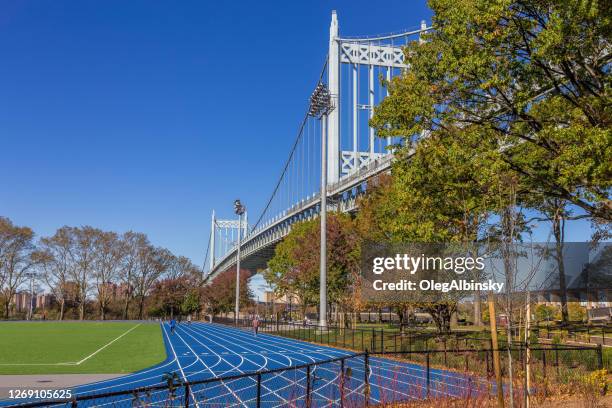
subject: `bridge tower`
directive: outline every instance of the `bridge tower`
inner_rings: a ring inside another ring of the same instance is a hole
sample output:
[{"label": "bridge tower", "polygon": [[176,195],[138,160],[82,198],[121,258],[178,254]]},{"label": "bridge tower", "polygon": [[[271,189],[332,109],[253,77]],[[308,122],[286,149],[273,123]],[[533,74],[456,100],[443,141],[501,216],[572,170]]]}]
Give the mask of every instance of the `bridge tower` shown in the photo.
[{"label": "bridge tower", "polygon": [[327,180],[328,184],[334,184],[339,180],[340,164],[339,160],[340,152],[340,117],[339,113],[340,109],[340,69],[339,44],[338,40],[339,30],[336,10],[333,9],[330,27],[328,62],[328,86],[331,96],[332,104],[335,108],[329,113],[327,121],[328,125],[327,160]]},{"label": "bridge tower", "polygon": [[210,258],[209,271],[215,268],[218,254],[221,257],[233,249],[237,246],[238,235],[239,230],[243,240],[248,236],[248,216],[246,210],[241,223],[238,219],[228,220],[223,220],[215,218],[215,212],[213,209],[211,225],[210,248],[209,247]]}]

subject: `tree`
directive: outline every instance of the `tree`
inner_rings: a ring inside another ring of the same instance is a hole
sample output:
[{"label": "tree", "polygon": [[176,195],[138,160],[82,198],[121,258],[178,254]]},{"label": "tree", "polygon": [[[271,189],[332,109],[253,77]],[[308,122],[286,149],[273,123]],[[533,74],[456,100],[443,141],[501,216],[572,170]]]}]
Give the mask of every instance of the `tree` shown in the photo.
[{"label": "tree", "polygon": [[186,294],[181,305],[181,310],[183,314],[190,315],[194,314],[197,316],[201,309],[201,303],[200,290],[192,288]]},{"label": "tree", "polygon": [[185,277],[191,281],[191,282],[196,283],[201,279],[201,272],[199,268],[188,258],[184,256],[170,256],[168,262],[168,269],[166,273],[167,277],[174,279],[182,277]]},{"label": "tree", "polygon": [[174,318],[176,312],[181,312],[181,309],[189,289],[187,279],[183,277],[177,278],[166,278],[154,283],[150,293],[149,300],[152,311],[157,314]]},{"label": "tree", "polygon": [[5,318],[9,318],[10,306],[12,299],[20,285],[27,279],[26,273],[31,270],[34,265],[34,260],[31,255],[35,247],[33,243],[34,232],[28,227],[22,227],[15,225],[8,218],[0,217],[0,289],[2,297]]},{"label": "tree", "polygon": [[[491,160],[482,160],[479,155],[487,149],[474,138],[469,144],[438,134],[433,134],[416,145],[414,149],[407,150],[401,149],[397,154],[398,159],[392,169],[392,176],[385,176],[368,184],[367,193],[358,203],[360,211],[357,216],[357,223],[362,239],[368,241],[392,243],[461,243],[466,253],[473,253],[475,243],[483,240],[487,234],[487,219],[494,206],[492,202],[493,192],[492,188],[498,184],[492,176],[490,164]],[[394,302],[402,324],[408,312],[418,306],[426,310],[431,314],[441,330],[449,330],[450,317],[456,306],[452,298],[444,302],[420,302],[416,298],[409,302]],[[474,292],[474,323],[481,324],[480,293]]]},{"label": "tree", "polygon": [[79,312],[79,320],[85,319],[85,307],[89,293],[91,292],[91,284],[93,276],[97,254],[96,249],[96,242],[101,232],[100,230],[89,226],[79,227],[69,227],[69,232],[72,236],[73,247],[72,252],[72,258],[75,266],[69,269],[70,279],[75,285],[77,293],[77,301]]},{"label": "tree", "polygon": [[[214,316],[221,313],[228,313],[234,311],[235,304],[236,282],[236,269],[235,267],[220,274],[208,285],[202,288],[202,297],[205,309]],[[239,302],[241,309],[252,304],[253,294],[249,287],[248,282],[251,273],[245,269],[240,269],[240,298]]]},{"label": "tree", "polygon": [[136,269],[134,279],[134,290],[135,296],[138,300],[138,319],[143,319],[144,315],[144,307],[146,298],[160,276],[167,270],[169,257],[168,256],[169,251],[161,248],[157,248],[150,245],[145,245],[138,248]]},{"label": "tree", "polygon": [[[301,303],[303,314],[308,306],[318,303],[319,294],[320,258],[320,222],[318,218],[293,224],[290,232],[276,248],[274,257],[268,263],[269,268],[264,274],[265,279],[272,284],[278,295],[294,295],[298,297]],[[350,216],[337,213],[329,213],[327,224],[327,279],[328,299],[330,303],[334,303],[353,310],[352,303],[359,301],[355,294],[358,275],[360,240]]]},{"label": "tree", "polygon": [[549,306],[542,304],[535,307],[535,316],[538,321],[550,321],[556,319],[558,315],[558,309],[553,306]]},{"label": "tree", "polygon": [[545,1],[503,1],[495,3],[484,0],[431,0],[430,5],[434,12],[432,31],[424,37],[424,43],[408,45],[405,53],[410,62],[410,72],[394,79],[389,85],[390,96],[377,108],[372,122],[381,136],[403,136],[408,146],[414,134],[451,137],[459,143],[468,143],[476,132],[481,143],[519,178],[520,188],[531,194],[560,199],[580,208],[591,217],[609,223],[612,219],[612,206],[609,193],[612,182],[612,139],[610,132],[609,48],[610,21],[601,2]]},{"label": "tree", "polygon": [[41,268],[43,272],[43,278],[54,295],[60,307],[58,320],[63,320],[68,296],[66,292],[69,277],[73,274],[72,270],[75,266],[72,253],[74,244],[73,240],[73,236],[69,227],[64,226],[56,231],[53,236],[41,238],[39,245],[39,250],[33,255],[37,263]]},{"label": "tree", "polygon": [[109,304],[116,294],[116,287],[115,283],[118,276],[124,258],[126,254],[125,249],[116,233],[112,232],[97,231],[94,245],[96,254],[94,264],[94,277],[96,282],[97,298],[101,320],[105,320]]},{"label": "tree", "polygon": [[127,320],[131,302],[134,297],[135,280],[139,263],[139,256],[150,244],[145,234],[128,231],[122,235],[121,242],[123,249],[124,255],[122,264],[118,274],[121,285],[123,303],[122,314],[122,318]]}]

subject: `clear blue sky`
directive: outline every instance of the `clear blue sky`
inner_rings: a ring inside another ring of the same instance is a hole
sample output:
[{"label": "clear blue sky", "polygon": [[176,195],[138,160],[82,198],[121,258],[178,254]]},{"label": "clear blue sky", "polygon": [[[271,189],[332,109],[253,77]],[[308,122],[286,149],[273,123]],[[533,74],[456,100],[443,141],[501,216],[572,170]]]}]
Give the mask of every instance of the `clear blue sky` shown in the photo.
[{"label": "clear blue sky", "polygon": [[201,265],[209,232],[211,210],[215,208],[220,216],[230,216],[233,199],[240,197],[248,206],[252,218],[259,213],[282,167],[326,53],[331,9],[337,9],[342,35],[378,34],[418,26],[421,19],[431,20],[424,1],[284,1],[280,2],[134,1],[38,1],[4,0],[0,4],[0,213],[19,224],[32,226],[39,235],[49,235],[63,225],[89,225],[121,232],[129,229],[147,233],[153,243],[189,257]]}]

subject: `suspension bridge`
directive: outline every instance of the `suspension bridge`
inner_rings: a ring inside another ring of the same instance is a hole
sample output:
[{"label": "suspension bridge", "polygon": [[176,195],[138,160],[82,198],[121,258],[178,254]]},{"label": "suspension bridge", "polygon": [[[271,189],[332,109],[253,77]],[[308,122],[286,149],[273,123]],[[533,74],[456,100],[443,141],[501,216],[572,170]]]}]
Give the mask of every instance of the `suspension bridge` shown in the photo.
[{"label": "suspension bridge", "polygon": [[[324,122],[306,111],[282,171],[262,212],[253,224],[249,225],[247,216],[235,220],[217,219],[213,210],[210,236],[204,268],[204,282],[209,284],[218,274],[235,266],[239,241],[241,267],[255,272],[265,268],[273,255],[276,244],[289,233],[292,224],[316,217],[321,209],[321,181],[322,167],[326,170],[327,184],[327,206],[330,211],[351,212],[356,211],[357,198],[364,193],[368,179],[390,170],[394,147],[401,143],[400,138],[380,138],[369,124],[375,108],[388,94],[387,83],[410,67],[405,59],[404,48],[410,41],[421,41],[421,35],[431,29],[424,21],[413,29],[387,35],[356,37],[342,37],[340,33],[337,14],[333,10],[330,25],[328,52],[319,77],[312,87],[322,82],[329,90],[332,109]],[[322,146],[323,132],[326,132],[326,145]]]}]

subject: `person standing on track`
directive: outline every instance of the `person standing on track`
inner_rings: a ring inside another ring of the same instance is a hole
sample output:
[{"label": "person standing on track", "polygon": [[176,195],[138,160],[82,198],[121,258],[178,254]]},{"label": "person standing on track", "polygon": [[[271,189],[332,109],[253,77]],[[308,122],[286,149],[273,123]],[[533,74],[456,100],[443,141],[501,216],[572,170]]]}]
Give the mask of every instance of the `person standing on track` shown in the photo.
[{"label": "person standing on track", "polygon": [[259,322],[260,324],[259,319],[257,315],[256,314],[253,318],[253,322],[252,323],[255,337],[258,333]]},{"label": "person standing on track", "polygon": [[175,329],[176,323],[177,322],[173,319],[171,319],[169,324],[170,326],[170,330],[172,335],[173,334]]}]

